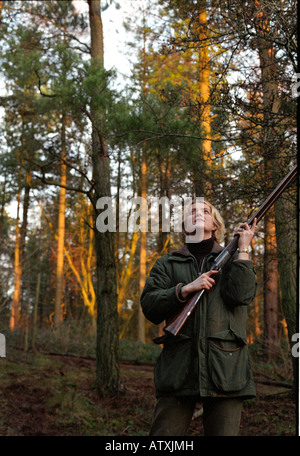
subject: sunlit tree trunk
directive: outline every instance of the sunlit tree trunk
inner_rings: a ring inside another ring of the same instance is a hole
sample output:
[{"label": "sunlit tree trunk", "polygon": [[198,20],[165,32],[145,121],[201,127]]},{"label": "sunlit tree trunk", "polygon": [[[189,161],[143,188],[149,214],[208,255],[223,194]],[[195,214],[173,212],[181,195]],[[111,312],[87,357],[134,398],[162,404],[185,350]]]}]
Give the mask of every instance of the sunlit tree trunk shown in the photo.
[{"label": "sunlit tree trunk", "polygon": [[204,163],[204,169],[197,173],[198,174],[195,181],[195,191],[197,196],[208,196],[211,190],[211,182],[209,176],[212,161],[211,158],[211,108],[209,103],[210,91],[210,70],[209,57],[208,34],[206,3],[204,0],[201,4],[201,9],[198,16],[199,26],[199,101],[200,123],[203,137],[202,144],[202,153],[201,162]]},{"label": "sunlit tree trunk", "polygon": [[10,323],[9,321],[10,330],[12,331],[18,326],[20,315],[20,307],[21,287],[21,283],[22,269],[20,259],[20,245],[21,241],[20,234],[20,222],[19,218],[20,210],[21,186],[21,178],[19,175],[19,186],[17,198],[17,209],[16,228],[15,239],[16,237],[14,256],[14,289],[11,308]]},{"label": "sunlit tree trunk", "polygon": [[202,120],[201,124],[205,138],[202,146],[203,156],[207,163],[208,168],[210,169],[211,163],[211,120],[209,99],[210,93],[210,85],[209,78],[210,74],[209,61],[209,52],[207,36],[207,22],[206,11],[204,8],[199,15],[199,19],[200,31],[199,36],[200,40],[199,57],[199,62],[200,66],[199,71],[199,96],[202,107]]},{"label": "sunlit tree trunk", "polygon": [[64,283],[64,253],[65,231],[65,221],[66,199],[66,194],[67,172],[65,160],[66,158],[66,140],[65,136],[66,132],[65,117],[63,114],[62,121],[62,136],[61,161],[60,168],[61,172],[60,181],[60,188],[58,210],[58,229],[57,252],[56,279],[55,311],[54,316],[54,324],[56,328],[63,320],[63,311],[62,307]]},{"label": "sunlit tree trunk", "polygon": [[89,291],[90,300],[91,304],[90,305],[91,313],[93,317],[93,323],[96,323],[96,296],[93,281],[92,269],[92,265],[94,249],[94,232],[92,228],[92,217],[91,208],[89,208],[89,226],[88,233],[89,231],[88,251],[86,268],[87,278],[87,288]]},{"label": "sunlit tree trunk", "polygon": [[[142,148],[140,179],[140,188],[142,200],[141,206],[140,229],[141,227],[140,236],[140,246],[139,269],[139,291],[141,295],[145,285],[146,281],[147,257],[147,180],[147,157],[146,142],[144,142]],[[141,79],[143,95],[146,97],[147,91],[147,74],[146,51],[146,44],[147,36],[145,15],[145,11],[143,11],[143,17],[144,27],[142,32],[143,34],[142,69],[143,67]],[[138,340],[143,343],[145,343],[145,318],[140,305],[138,305]]]},{"label": "sunlit tree trunk", "polygon": [[[94,324],[96,298],[92,278],[92,262],[94,247],[94,229],[89,227],[88,245],[87,250],[83,250],[80,259],[80,267],[77,267],[72,258],[72,248],[66,241],[64,244],[64,255],[78,283],[84,304],[87,308],[89,313],[93,318],[93,322]],[[41,211],[56,241],[58,241],[58,236],[53,227],[52,223],[46,216],[43,206],[40,204]],[[80,238],[81,246],[85,244],[85,238],[80,233]],[[89,217],[90,227],[93,221]],[[82,233],[82,224],[79,231]]]},{"label": "sunlit tree trunk", "polygon": [[[141,223],[140,246],[140,257],[139,264],[140,268],[139,289],[141,294],[144,288],[146,280],[147,251],[147,203],[146,199],[147,195],[147,168],[146,155],[145,144],[142,151],[141,176],[141,195],[142,199],[141,208],[141,218],[140,223]],[[141,306],[139,304],[138,309],[138,340],[143,343],[145,343],[145,318],[143,314]]]},{"label": "sunlit tree trunk", "polygon": [[[24,161],[24,157],[27,153],[25,141],[26,134],[25,133],[25,119],[23,118],[22,126],[21,145],[21,153],[17,153],[19,166],[19,185],[17,201],[16,239],[14,265],[14,289],[10,320],[10,329],[12,330],[21,324],[21,316],[24,315],[26,325],[26,310],[21,308],[22,306],[22,281],[23,267],[25,255],[25,249],[28,219],[28,214],[30,197],[31,179],[31,171],[26,171],[26,167]],[[22,214],[22,224],[20,225],[21,190],[22,186],[23,173],[26,173],[25,178],[23,203]]]}]

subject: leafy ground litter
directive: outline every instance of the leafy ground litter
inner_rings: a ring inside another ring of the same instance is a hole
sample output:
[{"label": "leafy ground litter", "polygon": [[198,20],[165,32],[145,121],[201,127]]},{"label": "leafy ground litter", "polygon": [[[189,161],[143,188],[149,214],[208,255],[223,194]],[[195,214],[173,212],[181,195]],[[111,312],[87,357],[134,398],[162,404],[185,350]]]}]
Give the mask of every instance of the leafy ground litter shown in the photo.
[{"label": "leafy ground litter", "polygon": [[[140,436],[147,435],[151,422],[155,399],[153,383],[153,365],[145,364],[136,364],[132,362],[121,363],[121,378],[124,385],[124,392],[113,398],[99,398],[94,387],[96,362],[82,357],[27,353],[15,350],[9,357],[0,359],[0,436]],[[245,402],[242,417],[240,435],[245,436],[296,436],[296,406],[290,389],[276,384],[264,384],[265,375],[256,375],[257,398]],[[194,418],[188,431],[189,436],[203,436],[201,412],[201,403],[195,413],[200,416]]]}]

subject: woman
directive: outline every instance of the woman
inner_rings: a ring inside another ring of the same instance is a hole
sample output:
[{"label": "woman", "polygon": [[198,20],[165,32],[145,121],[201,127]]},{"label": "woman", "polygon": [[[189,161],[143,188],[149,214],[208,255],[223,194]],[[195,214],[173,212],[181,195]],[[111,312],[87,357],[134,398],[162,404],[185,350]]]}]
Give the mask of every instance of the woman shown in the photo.
[{"label": "woman", "polygon": [[204,288],[206,291],[189,318],[176,337],[168,334],[159,340],[164,346],[155,366],[154,377],[157,400],[150,436],[176,436],[185,435],[193,414],[197,401],[203,402],[203,422],[205,435],[238,435],[243,399],[255,397],[255,388],[248,353],[246,331],[247,307],[253,300],[256,290],[256,281],[252,262],[249,258],[248,250],[256,227],[256,220],[251,227],[244,223],[236,233],[239,237],[237,253],[220,274],[216,275],[217,271],[210,271],[213,261],[222,250],[220,243],[223,239],[224,231],[224,223],[217,209],[207,201],[202,202],[193,201],[188,209],[184,222],[186,241],[183,247],[164,256],[157,260],[146,282],[141,298],[142,309],[146,317],[155,324],[167,321],[178,312],[195,292]]}]

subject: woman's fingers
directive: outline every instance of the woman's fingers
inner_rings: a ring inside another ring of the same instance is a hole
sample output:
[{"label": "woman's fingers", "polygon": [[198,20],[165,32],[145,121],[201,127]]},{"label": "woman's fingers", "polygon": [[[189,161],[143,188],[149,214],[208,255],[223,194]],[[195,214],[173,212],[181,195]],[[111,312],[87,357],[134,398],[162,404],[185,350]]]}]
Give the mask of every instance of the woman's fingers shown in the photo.
[{"label": "woman's fingers", "polygon": [[205,288],[207,291],[215,285],[215,280],[210,276],[219,272],[216,270],[211,270],[206,273],[204,273],[199,277],[200,281],[200,284],[201,288]]}]

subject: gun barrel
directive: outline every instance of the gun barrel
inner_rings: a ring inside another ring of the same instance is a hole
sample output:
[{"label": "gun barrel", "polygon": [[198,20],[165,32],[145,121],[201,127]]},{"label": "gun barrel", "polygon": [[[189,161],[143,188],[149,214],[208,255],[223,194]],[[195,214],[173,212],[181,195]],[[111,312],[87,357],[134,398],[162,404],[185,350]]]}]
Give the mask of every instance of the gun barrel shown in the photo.
[{"label": "gun barrel", "polygon": [[285,177],[267,198],[260,206],[247,222],[251,226],[255,218],[257,219],[257,222],[259,222],[270,208],[272,207],[275,202],[296,177],[297,173],[297,164]]}]

